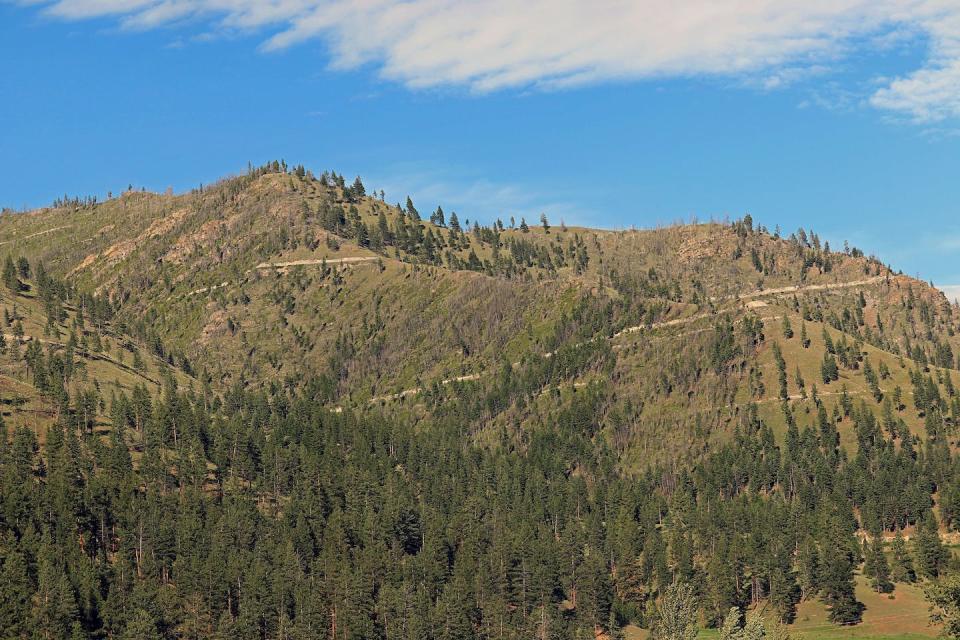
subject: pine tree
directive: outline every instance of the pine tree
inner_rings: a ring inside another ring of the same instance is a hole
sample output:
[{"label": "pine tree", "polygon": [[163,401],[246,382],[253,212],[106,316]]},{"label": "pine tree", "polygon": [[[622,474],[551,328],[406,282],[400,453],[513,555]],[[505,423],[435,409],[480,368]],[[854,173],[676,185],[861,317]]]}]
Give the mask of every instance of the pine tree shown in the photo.
[{"label": "pine tree", "polygon": [[912,559],[907,549],[905,540],[902,533],[899,529],[891,545],[892,564],[891,571],[891,577],[895,582],[904,583],[912,583],[916,581],[916,575]]},{"label": "pine tree", "polygon": [[796,607],[801,597],[801,589],[797,579],[797,574],[793,567],[793,560],[791,551],[782,541],[776,541],[771,544],[769,564],[768,602],[781,622],[792,623],[796,615]]},{"label": "pine tree", "polygon": [[739,608],[734,607],[729,610],[720,629],[719,636],[720,640],[765,640],[768,636],[762,615],[755,611],[749,614],[745,623],[741,612]]},{"label": "pine tree", "polygon": [[885,361],[881,360],[878,370],[881,379],[884,380],[889,379],[891,374],[888,366]]},{"label": "pine tree", "polygon": [[409,195],[406,201],[406,206],[405,210],[407,215],[415,222],[419,222],[420,218],[419,213],[415,207]]},{"label": "pine tree", "polygon": [[739,608],[735,607],[731,607],[728,612],[719,631],[719,636],[720,640],[742,640],[742,614]]},{"label": "pine tree", "polygon": [[830,609],[828,617],[831,622],[842,624],[854,624],[859,622],[862,616],[863,606],[855,597],[854,565],[850,550],[844,547],[843,540],[827,538],[821,546],[822,550],[819,572],[823,599]]},{"label": "pine tree", "polygon": [[137,371],[144,371],[145,367],[145,363],[138,348],[133,348],[133,368]]},{"label": "pine tree", "polygon": [[696,618],[696,605],[693,588],[688,584],[676,582],[668,587],[657,605],[651,636],[652,640],[695,640],[698,633]]},{"label": "pine tree", "polygon": [[879,534],[876,534],[872,543],[867,543],[866,556],[864,568],[864,574],[871,579],[871,586],[877,593],[888,593],[892,591],[894,586],[890,579],[890,571],[884,550],[883,540]]},{"label": "pine tree", "polygon": [[[34,589],[30,579],[28,564],[21,552],[13,548],[0,555],[0,633],[7,638],[21,638],[27,630],[27,625],[30,609],[30,600]],[[8,548],[13,547],[13,540],[3,542],[0,546]],[[5,438],[7,432],[3,430],[0,435]]]},{"label": "pine tree", "polygon": [[797,554],[798,579],[801,589],[801,595],[804,600],[816,595],[820,588],[820,555],[815,541],[810,537],[806,537],[800,545]]},{"label": "pine tree", "polygon": [[4,263],[3,274],[3,278],[4,284],[10,291],[17,292],[20,290],[20,281],[17,275],[17,269],[12,257],[8,254]]},{"label": "pine tree", "polygon": [[358,201],[365,197],[366,191],[361,179],[360,176],[357,176],[351,188],[351,193],[354,201]]},{"label": "pine tree", "polygon": [[470,604],[471,596],[465,575],[458,573],[447,586],[438,604],[438,610],[440,627],[439,639],[444,640],[470,640],[476,637],[473,624],[474,607]]},{"label": "pine tree", "polygon": [[20,278],[25,279],[29,279],[31,272],[31,266],[29,261],[26,257],[22,256],[17,260],[17,272]]},{"label": "pine tree", "polygon": [[788,391],[786,367],[786,363],[785,361],[778,343],[774,342],[773,345],[773,352],[778,374],[779,392],[779,396],[781,400],[786,401],[788,398]]},{"label": "pine tree", "polygon": [[879,402],[883,399],[883,395],[879,387],[879,381],[877,375],[868,358],[864,360],[863,371],[864,377],[875,399]]},{"label": "pine tree", "polygon": [[123,633],[119,636],[120,640],[162,640],[162,636],[159,631],[156,623],[151,615],[142,608],[138,608],[133,612],[124,628]]},{"label": "pine tree", "polygon": [[838,380],[839,376],[838,368],[835,357],[828,352],[824,354],[824,358],[821,365],[821,377],[824,384],[829,384],[830,382]]},{"label": "pine tree", "polygon": [[783,320],[782,327],[783,335],[785,339],[790,339],[794,337],[794,333],[789,317],[785,315]]},{"label": "pine tree", "polygon": [[41,547],[38,557],[38,582],[37,593],[34,598],[31,626],[36,636],[45,640],[68,637],[73,624],[78,618],[79,613],[74,592],[58,553],[46,542]]},{"label": "pine tree", "polygon": [[587,556],[578,568],[577,575],[577,599],[576,614],[578,619],[583,623],[585,628],[591,631],[597,628],[602,628],[607,625],[610,613],[613,596],[610,580],[610,573],[608,568],[600,555],[594,551]]},{"label": "pine tree", "polygon": [[938,577],[946,565],[949,553],[944,547],[940,539],[937,521],[932,512],[928,511],[918,529],[915,541],[916,565],[917,573],[921,576],[933,579]]}]

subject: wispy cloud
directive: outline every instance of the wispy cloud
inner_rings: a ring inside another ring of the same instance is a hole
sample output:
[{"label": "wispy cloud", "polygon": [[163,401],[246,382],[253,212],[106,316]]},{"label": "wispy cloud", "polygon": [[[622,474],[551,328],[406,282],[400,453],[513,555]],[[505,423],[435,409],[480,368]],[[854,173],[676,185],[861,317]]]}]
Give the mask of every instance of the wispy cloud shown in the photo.
[{"label": "wispy cloud", "polygon": [[926,65],[910,74],[892,80],[888,86],[882,87],[872,96],[871,102],[875,107],[905,114],[920,122],[936,122],[960,116],[960,6],[955,2],[945,3],[937,11],[933,11],[922,24],[931,42],[931,52]]},{"label": "wispy cloud", "polygon": [[415,89],[452,85],[478,92],[534,87],[559,88],[600,82],[688,76],[729,76],[749,80],[756,86],[771,90],[820,72],[852,52],[880,52],[908,41],[922,40],[930,48],[925,62],[916,69],[874,88],[862,103],[916,122],[931,123],[960,117],[960,4],[955,0],[741,0],[735,3],[712,0],[593,0],[317,0],[21,0],[21,4],[41,5],[45,14],[64,19],[115,17],[124,28],[145,29],[193,18],[207,21],[217,30],[268,30],[261,47],[269,52],[319,37],[327,44],[334,68],[347,69],[373,63],[384,77]]},{"label": "wispy cloud", "polygon": [[960,232],[946,229],[941,231],[935,235],[931,234],[926,234],[926,243],[931,250],[946,253],[954,253],[960,250]]},{"label": "wispy cloud", "polygon": [[421,215],[427,215],[439,205],[448,214],[455,210],[461,220],[467,219],[490,223],[499,218],[507,225],[512,215],[518,225],[523,217],[530,223],[537,221],[544,212],[553,223],[558,225],[562,219],[568,224],[587,224],[595,217],[594,213],[560,197],[552,189],[549,195],[515,184],[493,182],[454,171],[436,171],[413,166],[399,166],[364,180],[369,189],[384,190],[387,203],[404,202],[407,196],[411,196]]}]

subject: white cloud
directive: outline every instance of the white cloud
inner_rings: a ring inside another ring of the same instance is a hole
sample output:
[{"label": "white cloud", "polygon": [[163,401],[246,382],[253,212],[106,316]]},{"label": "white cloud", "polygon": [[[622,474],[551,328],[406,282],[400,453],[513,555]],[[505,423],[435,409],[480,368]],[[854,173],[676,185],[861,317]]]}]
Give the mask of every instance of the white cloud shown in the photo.
[{"label": "white cloud", "polygon": [[876,107],[906,114],[921,122],[939,121],[960,115],[960,7],[954,2],[951,8],[939,11],[926,23],[927,33],[931,40],[931,53],[927,65],[904,77],[895,79],[887,86],[879,89],[871,98],[871,103]]},{"label": "white cloud", "polygon": [[345,69],[373,63],[384,77],[415,88],[457,85],[480,93],[518,87],[563,87],[607,81],[662,77],[718,75],[744,78],[759,86],[771,89],[817,73],[855,49],[875,51],[889,48],[892,43],[917,37],[928,43],[929,55],[924,65],[901,77],[886,80],[868,98],[869,105],[918,121],[931,122],[960,117],[960,0],[590,0],[232,0],[40,0],[46,14],[66,19],[113,16],[127,28],[150,28],[188,18],[206,19],[223,29],[271,29],[262,46],[266,50],[282,49],[315,38],[327,44],[335,67]]}]

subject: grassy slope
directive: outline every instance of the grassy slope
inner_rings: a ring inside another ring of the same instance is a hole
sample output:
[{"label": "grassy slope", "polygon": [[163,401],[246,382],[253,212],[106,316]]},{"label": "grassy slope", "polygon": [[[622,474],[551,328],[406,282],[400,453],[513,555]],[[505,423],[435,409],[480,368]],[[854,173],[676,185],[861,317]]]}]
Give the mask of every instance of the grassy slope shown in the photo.
[{"label": "grassy slope", "polygon": [[[929,623],[927,605],[919,586],[898,584],[893,594],[879,594],[870,589],[865,578],[857,576],[857,597],[865,606],[862,624],[850,627],[838,627],[827,620],[828,610],[817,600],[804,601],[798,606],[797,617],[793,624],[786,626],[792,638],[807,640],[838,640],[852,638],[863,640],[919,640],[938,636],[939,628]],[[649,636],[649,631],[631,625],[624,629],[626,640],[646,640]],[[699,634],[699,638],[710,639],[720,637],[715,629],[704,629]]]},{"label": "grassy slope", "polygon": [[[650,461],[698,451],[729,433],[743,404],[758,399],[763,417],[782,433],[783,424],[769,342],[776,339],[784,349],[792,394],[798,393],[793,375],[798,365],[809,389],[819,381],[822,323],[808,322],[810,350],[779,337],[779,317],[789,315],[799,335],[799,317],[788,305],[794,294],[763,297],[766,307],[752,308],[733,297],[778,287],[853,282],[890,271],[867,259],[835,253],[830,272],[805,267],[802,256],[782,240],[760,233],[745,235],[719,223],[641,231],[607,231],[559,227],[503,230],[502,236],[562,250],[580,241],[591,256],[584,273],[567,266],[551,273],[534,266],[514,279],[412,264],[417,258],[388,248],[377,262],[336,266],[336,260],[377,255],[342,238],[332,240],[314,219],[324,205],[350,209],[337,190],[288,174],[233,179],[180,197],[131,192],[92,208],[50,210],[0,218],[0,249],[43,259],[50,271],[71,277],[80,287],[109,291],[127,298],[122,315],[128,320],[146,319],[168,347],[184,351],[220,385],[233,379],[295,381],[306,371],[325,371],[339,339],[352,346],[340,372],[344,403],[359,403],[462,375],[487,375],[505,362],[548,351],[545,338],[583,295],[614,301],[615,326],[688,319],[681,324],[620,336],[612,341],[617,354],[611,410],[630,402],[625,425],[605,425],[629,468],[646,466]],[[737,322],[749,313],[766,318],[767,345],[737,372],[719,378],[703,367],[716,312],[729,313]],[[868,325],[880,318],[893,333],[906,325],[907,312],[899,309],[904,287],[866,286]],[[844,382],[855,399],[865,397],[873,406],[860,372],[843,371],[840,383],[817,385],[828,406]],[[795,294],[830,313],[853,303],[854,290]],[[372,228],[382,211],[392,225],[398,210],[368,197],[356,205],[362,219]],[[894,376],[883,388],[899,384],[907,394],[910,386],[896,359],[867,346],[874,367],[884,358]],[[750,398],[745,373],[751,365],[761,367],[766,392],[763,398]],[[464,260],[472,250],[483,260],[493,260],[492,247],[476,239],[457,253]],[[330,264],[264,270],[258,264],[329,260]],[[286,248],[276,238],[280,234],[314,239],[313,248],[302,243]],[[960,341],[944,323],[933,332],[960,348]],[[813,403],[796,400],[798,420],[803,425]],[[424,228],[449,241],[451,230],[423,222]],[[918,418],[909,410],[903,416],[913,430],[923,429]],[[665,384],[657,375],[680,368],[683,374]],[[750,252],[764,260],[766,274],[756,272]],[[910,281],[921,295],[935,296],[926,284]],[[848,428],[840,426],[846,445],[852,441]]]},{"label": "grassy slope", "polygon": [[[3,327],[8,346],[6,352],[0,355],[0,402],[3,408],[3,417],[11,433],[15,427],[24,426],[35,431],[42,442],[47,428],[56,418],[55,405],[34,387],[32,377],[22,359],[14,357],[14,348],[21,356],[30,340],[40,340],[45,352],[50,349],[61,351],[71,331],[82,332],[90,339],[96,329],[88,325],[81,330],[74,329],[72,325],[77,311],[68,306],[66,320],[58,326],[60,336],[45,335],[46,316],[41,303],[36,298],[32,289],[15,295],[4,287],[0,291],[0,306],[21,321],[24,331],[22,343],[14,346],[17,342],[11,327]],[[95,430],[101,433],[109,432],[109,399],[112,393],[131,393],[135,386],[143,385],[152,393],[159,393],[165,373],[172,375],[180,385],[186,388],[195,383],[193,379],[159,359],[150,355],[145,346],[107,325],[101,334],[102,350],[78,349],[75,358],[79,371],[70,387],[71,396],[82,390],[97,388],[101,397],[107,401],[96,417]],[[133,368],[133,353],[131,349],[137,349],[143,358],[144,367],[139,370]]]}]

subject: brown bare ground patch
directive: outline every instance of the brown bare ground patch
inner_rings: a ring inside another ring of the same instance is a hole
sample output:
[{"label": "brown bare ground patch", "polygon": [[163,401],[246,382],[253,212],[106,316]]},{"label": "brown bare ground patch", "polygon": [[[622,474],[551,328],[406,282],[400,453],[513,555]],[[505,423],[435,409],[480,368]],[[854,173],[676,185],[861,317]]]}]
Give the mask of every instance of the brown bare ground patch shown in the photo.
[{"label": "brown bare ground patch", "polygon": [[101,253],[94,253],[88,255],[75,267],[70,271],[68,275],[72,276],[79,272],[92,266],[95,261],[100,257]]},{"label": "brown bare ground patch", "polygon": [[217,339],[223,337],[227,332],[226,319],[227,321],[227,313],[222,310],[217,310],[208,317],[197,343],[202,346],[209,345]]},{"label": "brown bare ground patch", "polygon": [[182,208],[177,210],[165,217],[158,219],[151,223],[146,232],[149,237],[154,238],[158,237],[168,232],[188,215],[188,209]]},{"label": "brown bare ground patch", "polygon": [[164,261],[178,264],[183,262],[191,252],[202,246],[209,245],[222,236],[228,228],[228,224],[223,220],[210,220],[200,226],[197,230],[178,239],[164,255]]},{"label": "brown bare ground patch", "polygon": [[708,236],[689,234],[681,243],[677,252],[679,259],[689,262],[692,262],[709,258],[717,258],[720,254],[720,248],[719,243],[715,239]]},{"label": "brown bare ground patch", "polygon": [[135,248],[137,244],[135,240],[129,239],[121,241],[110,246],[100,255],[108,261],[108,264],[115,264],[123,260],[131,254]]}]

